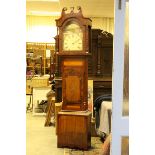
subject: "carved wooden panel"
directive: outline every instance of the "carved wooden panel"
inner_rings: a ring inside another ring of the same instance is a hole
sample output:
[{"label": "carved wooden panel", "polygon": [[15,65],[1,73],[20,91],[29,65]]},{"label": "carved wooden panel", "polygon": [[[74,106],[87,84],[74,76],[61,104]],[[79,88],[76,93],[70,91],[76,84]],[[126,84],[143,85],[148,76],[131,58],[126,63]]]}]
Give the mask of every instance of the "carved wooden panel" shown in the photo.
[{"label": "carved wooden panel", "polygon": [[[65,95],[66,99],[66,100],[69,104],[69,102],[74,103],[74,102],[76,103],[80,103],[81,99],[80,101],[80,89],[81,91],[80,87],[81,83],[80,81],[81,81],[79,77],[77,76],[67,76],[64,80],[66,81],[64,81],[65,83],[65,90],[66,96]],[[74,80],[74,84],[73,86],[73,82]]]},{"label": "carved wooden panel", "polygon": [[88,81],[86,80],[87,78],[87,65],[85,59],[79,58],[75,58],[74,56],[70,58],[64,58],[62,61],[62,80],[62,96],[63,104],[62,109],[65,110],[87,110],[88,105],[87,102],[87,98],[85,94],[87,94],[88,90],[87,91]]},{"label": "carved wooden panel", "polygon": [[89,57],[88,66],[88,75],[89,77],[94,76],[98,77],[105,76],[112,76],[112,69],[113,51],[113,38],[112,34],[109,33],[99,29],[92,29],[92,45],[91,56]]}]

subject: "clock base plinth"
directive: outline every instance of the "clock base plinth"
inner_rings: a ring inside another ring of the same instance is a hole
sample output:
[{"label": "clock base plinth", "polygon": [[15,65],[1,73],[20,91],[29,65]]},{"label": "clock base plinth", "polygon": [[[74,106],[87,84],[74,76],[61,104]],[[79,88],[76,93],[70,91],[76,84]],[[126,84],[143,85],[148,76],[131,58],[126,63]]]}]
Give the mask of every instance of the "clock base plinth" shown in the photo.
[{"label": "clock base plinth", "polygon": [[81,111],[83,112],[60,112],[58,113],[57,122],[58,127],[57,128],[57,147],[60,148],[65,147],[72,148],[76,148],[80,149],[87,150],[91,147],[91,112],[85,111]]}]

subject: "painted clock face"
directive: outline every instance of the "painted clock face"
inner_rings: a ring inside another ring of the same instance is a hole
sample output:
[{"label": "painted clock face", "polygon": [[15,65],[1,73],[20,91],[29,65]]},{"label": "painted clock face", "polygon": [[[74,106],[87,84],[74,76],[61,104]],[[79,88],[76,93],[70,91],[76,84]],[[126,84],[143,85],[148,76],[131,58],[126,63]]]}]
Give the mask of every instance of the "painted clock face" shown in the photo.
[{"label": "painted clock face", "polygon": [[63,34],[63,50],[66,51],[81,51],[83,48],[83,35],[82,30],[79,25],[75,23],[73,23],[69,24],[69,25],[65,27]]}]

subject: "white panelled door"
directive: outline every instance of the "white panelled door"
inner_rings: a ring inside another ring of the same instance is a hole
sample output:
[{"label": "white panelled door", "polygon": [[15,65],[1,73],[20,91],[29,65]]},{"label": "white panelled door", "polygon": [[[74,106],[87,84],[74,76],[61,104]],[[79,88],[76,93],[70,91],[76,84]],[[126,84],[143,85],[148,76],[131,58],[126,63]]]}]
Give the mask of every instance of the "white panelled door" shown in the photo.
[{"label": "white panelled door", "polygon": [[[127,11],[129,7],[128,6],[129,2],[125,0],[115,0],[114,2],[115,4],[114,13],[114,39],[113,68],[113,76],[112,83],[113,81],[112,88],[112,101],[113,105],[112,110],[112,135],[111,154],[114,155],[128,155],[128,152],[124,153],[120,153],[122,152],[122,146],[123,148],[122,141],[123,137],[129,137],[129,118],[128,114],[126,115],[123,114],[123,109],[124,108],[124,110],[129,110],[128,105],[129,97],[127,102],[127,104],[123,98],[124,94],[123,90],[124,72],[124,54],[125,50],[128,50],[129,48],[126,49],[126,44],[130,45],[128,44],[130,43],[126,43],[126,39],[128,42],[128,33],[126,27],[128,27],[128,21],[126,25],[126,21],[128,17]],[[123,107],[127,107],[128,108],[125,108]]]}]

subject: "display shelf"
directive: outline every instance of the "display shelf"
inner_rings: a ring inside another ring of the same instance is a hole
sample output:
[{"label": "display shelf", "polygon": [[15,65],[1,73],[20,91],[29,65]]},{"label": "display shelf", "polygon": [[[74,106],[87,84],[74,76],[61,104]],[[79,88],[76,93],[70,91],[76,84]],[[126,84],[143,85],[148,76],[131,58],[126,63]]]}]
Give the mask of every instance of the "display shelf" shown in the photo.
[{"label": "display shelf", "polygon": [[42,76],[43,74],[42,68],[43,66],[42,57],[41,56],[37,57],[33,57],[35,56],[26,58],[27,62],[26,75],[31,75],[32,77],[36,75],[38,75]]},{"label": "display shelf", "polygon": [[[36,76],[40,76],[39,77],[46,75],[49,75],[49,80],[52,80],[54,77],[54,69],[53,64],[55,64],[54,60],[55,50],[55,44],[53,43],[49,43],[27,42],[26,45],[26,79],[28,80]],[[28,89],[30,87],[29,85],[25,88]],[[25,90],[28,91],[29,93],[29,90]]]},{"label": "display shelf", "polygon": [[[34,65],[29,63],[35,63],[31,61],[33,61],[33,58],[40,57],[42,57],[42,62],[38,63],[37,64],[36,68],[38,68],[39,63],[41,68],[42,65],[42,73],[41,73],[42,75],[47,74],[49,74],[50,76],[51,70],[50,72],[51,68],[51,63],[53,63],[53,59],[55,52],[55,44],[53,43],[45,43],[31,42],[27,42],[26,45],[26,55],[27,65],[27,69],[31,68],[29,67],[34,67]],[[30,61],[32,62],[27,62]]]}]

